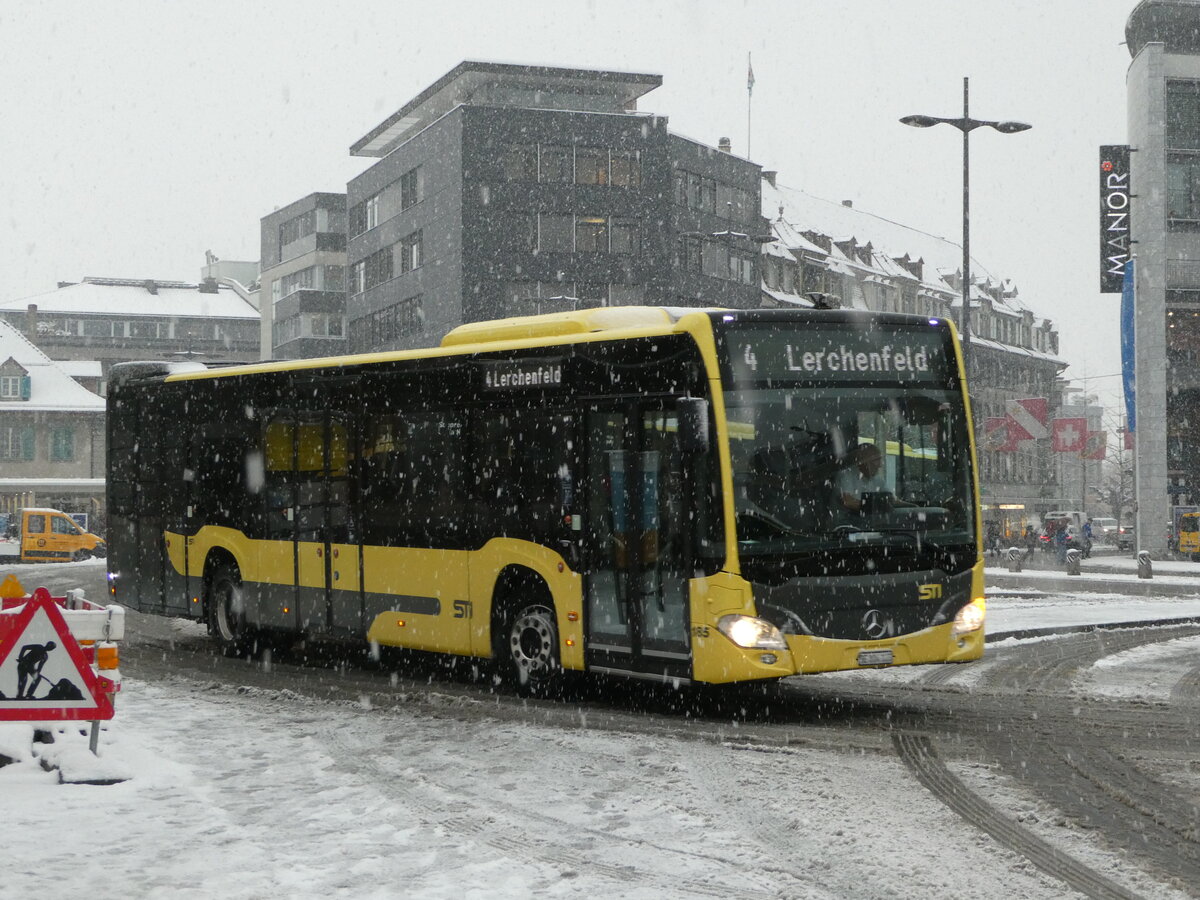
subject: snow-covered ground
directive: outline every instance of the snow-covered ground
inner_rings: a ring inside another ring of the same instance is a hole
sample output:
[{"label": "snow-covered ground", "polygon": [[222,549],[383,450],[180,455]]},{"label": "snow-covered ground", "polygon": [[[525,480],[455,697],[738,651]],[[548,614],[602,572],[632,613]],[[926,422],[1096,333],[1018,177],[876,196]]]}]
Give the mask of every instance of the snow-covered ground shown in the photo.
[{"label": "snow-covered ground", "polygon": [[[22,759],[0,769],[1,897],[183,898],[598,897],[879,897],[918,896],[1060,898],[1071,892],[964,822],[926,791],[898,759],[886,754],[706,741],[660,734],[638,735],[586,726],[570,729],[530,721],[447,714],[446,706],[470,701],[431,694],[391,709],[323,702],[295,694],[173,679],[151,684],[127,678],[116,716],[100,738],[101,759],[90,761],[81,729],[63,728],[54,749],[71,772],[129,779],[111,786],[62,785],[29,754],[28,725],[0,725],[0,750]],[[988,610],[990,631],[1200,614],[1200,601],[1089,595],[993,599]],[[1159,701],[1197,657],[1195,638],[1142,648],[1104,660],[1077,680],[1081,692]],[[961,764],[959,776],[1054,839],[1052,815],[996,772]],[[1177,897],[1077,832],[1057,838],[1068,851],[1144,896]]]}]

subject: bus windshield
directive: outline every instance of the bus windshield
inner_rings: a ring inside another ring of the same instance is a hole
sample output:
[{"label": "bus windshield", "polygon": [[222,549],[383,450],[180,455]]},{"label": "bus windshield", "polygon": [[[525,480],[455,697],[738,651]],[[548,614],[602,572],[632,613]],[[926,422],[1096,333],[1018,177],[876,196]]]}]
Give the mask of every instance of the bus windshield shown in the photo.
[{"label": "bus windshield", "polygon": [[887,547],[934,550],[960,548],[973,542],[973,492],[965,405],[951,363],[949,336],[943,329],[886,329],[874,323],[871,328],[807,328],[799,333],[757,328],[732,330],[726,340],[726,415],[729,425],[739,556],[793,556],[809,551]]}]

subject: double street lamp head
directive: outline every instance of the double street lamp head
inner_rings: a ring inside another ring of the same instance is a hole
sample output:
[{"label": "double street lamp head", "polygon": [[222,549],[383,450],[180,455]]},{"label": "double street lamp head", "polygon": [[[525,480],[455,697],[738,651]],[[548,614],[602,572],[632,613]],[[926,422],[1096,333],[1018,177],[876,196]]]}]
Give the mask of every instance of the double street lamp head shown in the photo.
[{"label": "double street lamp head", "polygon": [[1007,134],[1015,133],[1031,129],[1031,125],[1026,123],[1014,121],[999,121],[979,120],[971,118],[958,118],[938,117],[922,115],[911,115],[900,118],[900,123],[914,127],[925,128],[940,124],[949,124],[964,132],[973,130],[979,127],[990,127]]}]

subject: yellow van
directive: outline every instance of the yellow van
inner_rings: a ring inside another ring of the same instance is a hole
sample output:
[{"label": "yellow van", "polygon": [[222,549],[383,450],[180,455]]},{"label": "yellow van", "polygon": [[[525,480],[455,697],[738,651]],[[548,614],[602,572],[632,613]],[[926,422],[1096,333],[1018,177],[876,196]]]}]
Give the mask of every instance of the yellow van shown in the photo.
[{"label": "yellow van", "polygon": [[1188,554],[1192,560],[1200,560],[1200,512],[1189,512],[1181,515],[1179,519],[1178,534],[1178,551],[1182,554]]},{"label": "yellow van", "polygon": [[104,540],[95,534],[85,531],[65,513],[51,508],[25,508],[16,513],[19,530],[17,537],[20,562],[36,562],[67,561],[106,556],[106,545]]}]

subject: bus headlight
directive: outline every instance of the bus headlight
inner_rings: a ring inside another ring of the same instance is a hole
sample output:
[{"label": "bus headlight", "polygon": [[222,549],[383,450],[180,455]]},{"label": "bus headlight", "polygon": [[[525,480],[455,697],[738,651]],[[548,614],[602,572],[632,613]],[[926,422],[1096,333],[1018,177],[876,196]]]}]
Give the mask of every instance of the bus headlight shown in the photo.
[{"label": "bus headlight", "polygon": [[779,629],[769,622],[755,617],[737,614],[722,616],[718,622],[718,629],[735,644],[742,648],[772,650],[787,650],[787,645]]},{"label": "bus headlight", "polygon": [[976,631],[983,627],[985,621],[986,609],[985,599],[980,596],[962,608],[955,617],[952,627],[952,635],[957,636]]}]

